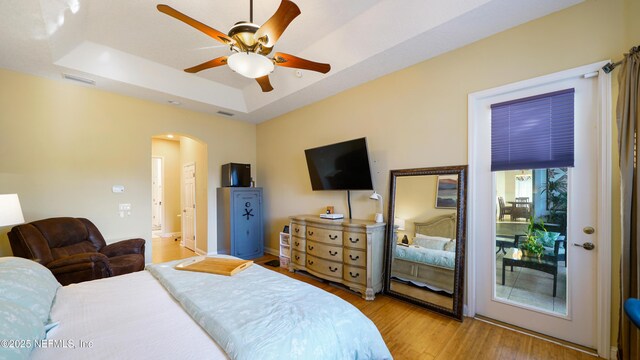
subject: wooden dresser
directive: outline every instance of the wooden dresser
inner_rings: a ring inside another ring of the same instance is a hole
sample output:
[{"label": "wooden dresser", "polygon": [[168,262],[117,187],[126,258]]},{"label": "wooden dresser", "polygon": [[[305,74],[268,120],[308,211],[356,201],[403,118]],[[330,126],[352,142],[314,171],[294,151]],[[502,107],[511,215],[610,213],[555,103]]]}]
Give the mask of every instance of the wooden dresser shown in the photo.
[{"label": "wooden dresser", "polygon": [[300,215],[291,217],[290,229],[291,261],[289,267],[289,271],[302,270],[321,278],[346,285],[353,290],[361,293],[366,300],[373,300],[375,293],[382,291],[383,260],[385,229],[385,224],[371,221],[351,219],[327,220],[315,215]]}]

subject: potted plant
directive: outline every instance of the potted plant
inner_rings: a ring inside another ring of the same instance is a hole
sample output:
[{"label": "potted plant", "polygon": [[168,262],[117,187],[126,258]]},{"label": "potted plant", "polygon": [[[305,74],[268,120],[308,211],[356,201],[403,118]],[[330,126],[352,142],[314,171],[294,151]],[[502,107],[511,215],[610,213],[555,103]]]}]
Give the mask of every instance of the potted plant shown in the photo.
[{"label": "potted plant", "polygon": [[547,231],[544,226],[544,222],[541,220],[537,223],[535,223],[533,216],[531,216],[528,223],[526,235],[526,239],[524,243],[520,245],[520,249],[522,250],[524,255],[530,257],[536,257],[540,258],[544,250],[544,247],[540,238],[541,234]]}]

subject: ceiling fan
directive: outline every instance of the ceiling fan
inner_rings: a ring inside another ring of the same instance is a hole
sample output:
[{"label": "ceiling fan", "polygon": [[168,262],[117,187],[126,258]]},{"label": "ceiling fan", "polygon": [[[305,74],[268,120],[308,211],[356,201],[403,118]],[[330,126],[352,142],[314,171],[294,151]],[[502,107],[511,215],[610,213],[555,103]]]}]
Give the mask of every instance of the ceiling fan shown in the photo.
[{"label": "ceiling fan", "polygon": [[229,47],[233,54],[216,58],[195,66],[185,69],[186,72],[193,73],[227,64],[234,71],[248,78],[255,78],[264,93],[274,90],[267,75],[277,66],[309,70],[327,74],[331,68],[329,64],[315,62],[284,53],[276,52],[271,59],[267,57],[272,51],[274,46],[288,25],[301,13],[299,7],[290,0],[283,0],[274,15],[261,26],[253,24],[253,0],[250,0],[250,22],[242,21],[238,22],[225,34],[202,23],[178,11],[167,5],[161,4],[157,5],[157,9],[161,12],[179,20],[187,24]]}]

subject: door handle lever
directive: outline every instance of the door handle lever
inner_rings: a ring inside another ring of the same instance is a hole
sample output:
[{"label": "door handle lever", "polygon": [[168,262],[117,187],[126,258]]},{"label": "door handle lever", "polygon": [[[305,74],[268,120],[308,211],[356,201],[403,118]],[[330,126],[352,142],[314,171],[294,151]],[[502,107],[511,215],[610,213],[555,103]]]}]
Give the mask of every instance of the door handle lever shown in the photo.
[{"label": "door handle lever", "polygon": [[595,247],[596,246],[592,243],[590,242],[586,242],[582,244],[575,243],[572,245],[584,248],[585,250],[589,250],[589,251],[594,249]]}]

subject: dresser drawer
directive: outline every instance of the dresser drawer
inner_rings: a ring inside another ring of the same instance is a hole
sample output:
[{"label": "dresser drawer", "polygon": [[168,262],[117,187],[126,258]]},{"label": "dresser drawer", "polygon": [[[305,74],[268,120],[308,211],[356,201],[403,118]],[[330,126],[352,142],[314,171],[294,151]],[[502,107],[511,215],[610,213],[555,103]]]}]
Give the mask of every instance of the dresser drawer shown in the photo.
[{"label": "dresser drawer", "polygon": [[354,249],[344,248],[343,251],[343,263],[356,266],[366,267],[366,252],[362,250],[358,250]]},{"label": "dresser drawer", "polygon": [[343,252],[341,246],[334,246],[308,240],[306,247],[306,252],[307,254],[337,262],[342,262],[343,258]]},{"label": "dresser drawer", "polygon": [[302,237],[306,236],[305,235],[306,227],[307,226],[299,224],[295,223],[292,223],[291,234],[295,236]]},{"label": "dresser drawer", "polygon": [[357,267],[346,265],[344,265],[344,270],[343,279],[346,281],[361,284],[366,284],[366,269],[364,268]]},{"label": "dresser drawer", "polygon": [[306,266],[306,257],[304,252],[300,252],[295,250],[292,250],[292,254],[291,261],[292,261],[296,264],[302,266]]},{"label": "dresser drawer", "polygon": [[304,252],[305,250],[305,246],[306,242],[305,239],[300,238],[296,236],[293,236],[292,239],[291,244],[292,248],[297,250],[301,252]]},{"label": "dresser drawer", "polygon": [[362,249],[366,249],[366,233],[348,232],[344,231],[344,246],[346,247]]},{"label": "dresser drawer", "polygon": [[306,238],[310,240],[321,242],[333,245],[342,246],[342,231],[338,230],[324,229],[308,226],[306,232]]},{"label": "dresser drawer", "polygon": [[343,264],[335,262],[326,260],[309,255],[308,254],[306,261],[306,268],[320,273],[329,276],[337,278],[342,278]]}]

